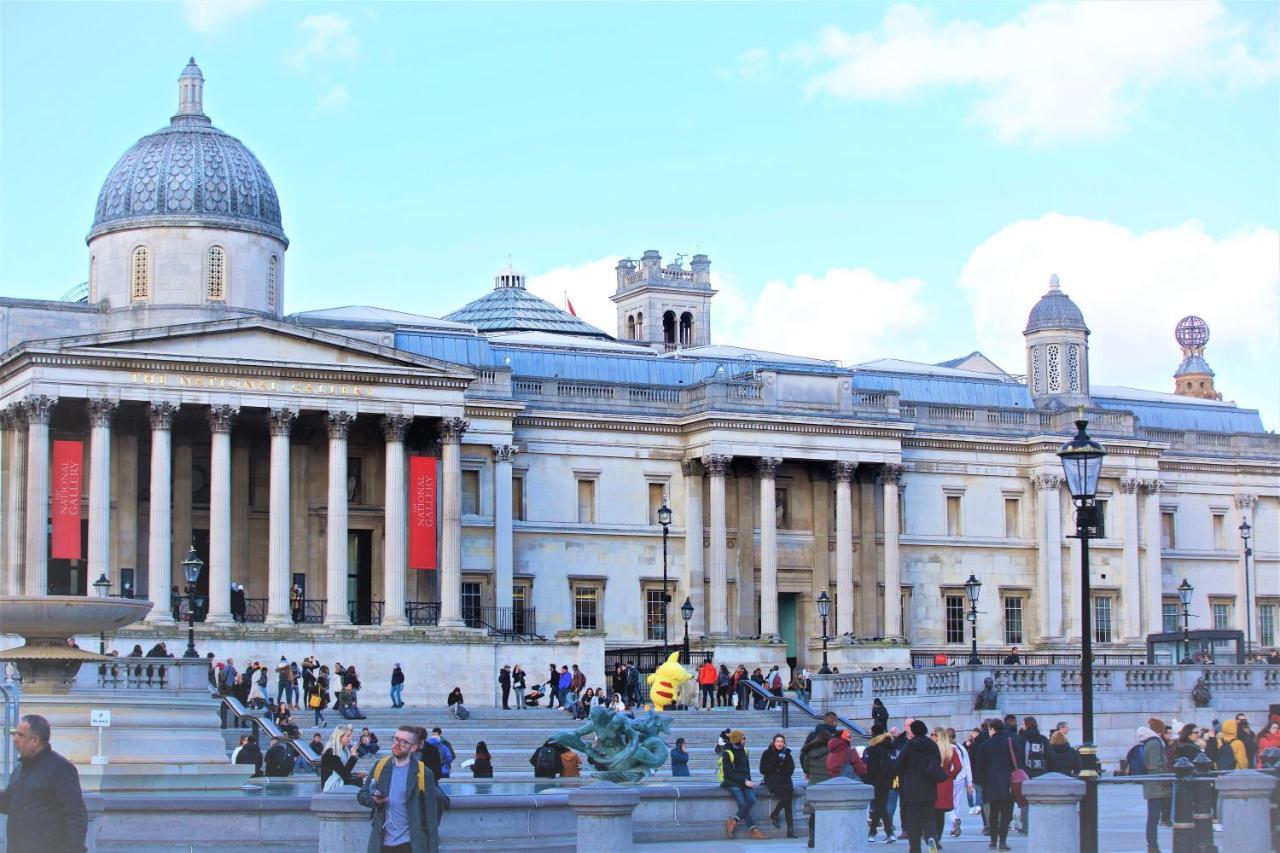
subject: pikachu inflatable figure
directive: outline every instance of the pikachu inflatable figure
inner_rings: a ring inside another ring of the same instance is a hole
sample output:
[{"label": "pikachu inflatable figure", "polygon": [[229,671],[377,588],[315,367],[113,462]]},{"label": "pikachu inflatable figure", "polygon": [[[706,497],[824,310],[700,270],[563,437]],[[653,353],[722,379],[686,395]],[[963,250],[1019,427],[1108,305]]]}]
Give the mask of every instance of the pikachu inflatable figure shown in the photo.
[{"label": "pikachu inflatable figure", "polygon": [[678,661],[679,651],[671,653],[668,659],[658,667],[656,671],[647,677],[647,682],[650,686],[650,698],[655,709],[660,711],[675,703],[680,690],[680,685],[693,677]]}]

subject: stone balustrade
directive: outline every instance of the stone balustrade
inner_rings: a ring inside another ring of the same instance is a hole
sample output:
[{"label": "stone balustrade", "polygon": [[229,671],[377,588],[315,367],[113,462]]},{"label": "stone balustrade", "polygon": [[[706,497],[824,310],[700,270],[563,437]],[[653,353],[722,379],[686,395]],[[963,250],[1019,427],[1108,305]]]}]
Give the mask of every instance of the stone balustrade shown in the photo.
[{"label": "stone balustrade", "polygon": [[104,689],[158,693],[186,691],[205,692],[208,688],[209,662],[203,658],[114,657],[109,663],[83,665],[77,678],[77,687],[93,686]]}]

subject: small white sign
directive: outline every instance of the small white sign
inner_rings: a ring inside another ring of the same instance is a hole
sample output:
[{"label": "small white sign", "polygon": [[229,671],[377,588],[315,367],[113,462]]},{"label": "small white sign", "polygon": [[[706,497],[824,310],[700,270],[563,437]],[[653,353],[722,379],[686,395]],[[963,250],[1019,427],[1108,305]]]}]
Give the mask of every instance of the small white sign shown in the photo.
[{"label": "small white sign", "polygon": [[93,727],[110,727],[111,723],[111,711],[106,709],[91,709],[91,714],[90,725]]}]

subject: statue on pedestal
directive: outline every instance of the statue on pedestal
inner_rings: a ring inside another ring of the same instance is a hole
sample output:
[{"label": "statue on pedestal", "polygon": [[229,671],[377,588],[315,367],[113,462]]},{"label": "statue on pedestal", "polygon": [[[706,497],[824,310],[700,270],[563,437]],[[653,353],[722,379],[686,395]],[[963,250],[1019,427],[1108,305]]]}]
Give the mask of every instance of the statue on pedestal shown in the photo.
[{"label": "statue on pedestal", "polygon": [[577,729],[559,732],[550,738],[551,742],[565,746],[585,754],[588,761],[596,770],[592,775],[597,779],[615,782],[638,782],[657,771],[667,759],[669,750],[661,735],[670,732],[671,719],[650,711],[638,718],[624,712],[616,712],[602,705],[592,706],[588,720]]},{"label": "statue on pedestal", "polygon": [[998,706],[998,694],[994,687],[994,682],[992,677],[986,677],[984,680],[984,689],[977,694],[974,707],[975,710],[995,710]]}]

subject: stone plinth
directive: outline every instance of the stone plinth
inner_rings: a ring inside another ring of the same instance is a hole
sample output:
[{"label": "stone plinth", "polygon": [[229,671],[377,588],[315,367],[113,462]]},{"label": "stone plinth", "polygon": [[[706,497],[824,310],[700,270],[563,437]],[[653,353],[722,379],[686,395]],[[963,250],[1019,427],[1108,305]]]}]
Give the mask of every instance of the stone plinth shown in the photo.
[{"label": "stone plinth", "polygon": [[1023,783],[1023,789],[1029,807],[1034,813],[1030,828],[1029,849],[1049,853],[1077,853],[1080,848],[1078,805],[1086,790],[1086,783],[1058,773],[1049,773]]},{"label": "stone plinth", "polygon": [[633,849],[633,814],[640,801],[640,791],[634,787],[628,787],[605,781],[601,781],[571,792],[568,796],[568,801],[576,816],[576,853],[622,853]]},{"label": "stone plinth", "polygon": [[1223,831],[1219,849],[1233,853],[1267,853],[1272,850],[1270,842],[1270,795],[1278,780],[1268,775],[1254,770],[1239,770],[1219,776],[1216,781]]},{"label": "stone plinth", "polygon": [[842,776],[808,787],[807,799],[815,815],[815,849],[835,853],[844,853],[864,848],[867,824],[867,811],[874,794],[872,787],[863,783]]},{"label": "stone plinth", "polygon": [[361,851],[367,849],[371,828],[371,810],[357,802],[354,790],[341,792],[316,794],[311,800],[311,811],[317,817],[319,850],[346,851]]}]

